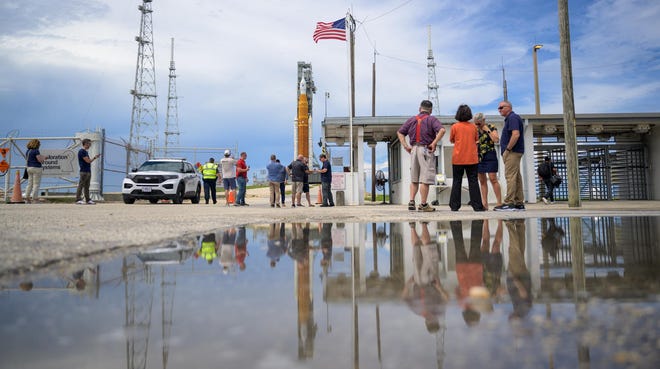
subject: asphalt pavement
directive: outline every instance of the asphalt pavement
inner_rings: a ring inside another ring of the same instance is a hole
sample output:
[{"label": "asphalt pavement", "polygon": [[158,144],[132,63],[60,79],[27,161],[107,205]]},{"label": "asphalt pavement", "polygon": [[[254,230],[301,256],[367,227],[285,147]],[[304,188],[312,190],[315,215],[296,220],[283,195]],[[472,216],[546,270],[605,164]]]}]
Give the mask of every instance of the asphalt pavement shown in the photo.
[{"label": "asphalt pavement", "polygon": [[557,217],[624,216],[660,216],[660,201],[585,201],[579,208],[569,208],[567,204],[560,202],[550,206],[540,203],[526,205],[526,212],[474,212],[465,204],[459,212],[452,212],[447,205],[436,206],[437,211],[427,213],[407,211],[407,205],[393,205],[368,202],[364,205],[327,207],[314,206],[273,208],[268,204],[268,197],[260,193],[251,194],[249,190],[247,200],[249,207],[224,206],[224,198],[218,199],[218,204],[192,204],[186,200],[183,205],[165,204],[152,204],[141,200],[130,206],[116,201],[101,202],[95,205],[77,205],[72,203],[0,204],[0,278],[69,262],[75,260],[109,257],[114,253],[136,250],[172,240],[191,240],[198,235],[230,226],[254,224],[309,222],[392,222],[465,220],[476,219],[497,219]]}]

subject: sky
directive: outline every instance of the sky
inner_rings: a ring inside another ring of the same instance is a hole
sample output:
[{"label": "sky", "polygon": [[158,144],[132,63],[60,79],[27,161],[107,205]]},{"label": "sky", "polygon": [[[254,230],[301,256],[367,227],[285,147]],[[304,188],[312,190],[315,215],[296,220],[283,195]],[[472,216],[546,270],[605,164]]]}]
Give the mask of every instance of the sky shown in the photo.
[{"label": "sky", "polygon": [[[335,40],[311,40],[316,22],[340,20],[350,10],[357,22],[355,53],[356,116],[371,116],[372,63],[376,60],[376,115],[415,115],[421,100],[427,98],[429,25],[440,101],[433,114],[453,116],[459,104],[468,103],[474,112],[497,115],[496,105],[502,98],[502,67],[506,74],[509,99],[518,114],[534,113],[534,95],[532,45],[542,44],[538,57],[541,113],[562,113],[561,69],[557,2],[525,0],[369,0],[337,1],[275,0],[268,1],[154,0],[152,4],[160,139],[164,142],[170,55],[170,39],[174,37],[180,144],[186,147],[235,147],[248,153],[248,163],[254,168],[265,167],[272,152],[285,163],[293,159],[293,130],[297,106],[297,61],[311,62],[317,92],[314,97],[313,142],[320,140],[322,116],[348,116],[348,43]],[[104,128],[109,139],[129,140],[135,70],[140,22],[139,0],[0,0],[0,111],[0,137],[63,137],[89,129]],[[575,113],[660,112],[660,2],[653,0],[569,0],[571,47]],[[378,144],[378,168],[386,164],[385,144]],[[122,156],[105,160],[123,162]],[[368,149],[367,166],[372,162]]]}]

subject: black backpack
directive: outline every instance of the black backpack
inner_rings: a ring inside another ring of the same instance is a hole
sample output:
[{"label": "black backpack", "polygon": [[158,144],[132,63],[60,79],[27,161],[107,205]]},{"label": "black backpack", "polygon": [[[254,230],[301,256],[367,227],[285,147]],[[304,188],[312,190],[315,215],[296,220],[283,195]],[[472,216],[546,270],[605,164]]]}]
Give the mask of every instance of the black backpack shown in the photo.
[{"label": "black backpack", "polygon": [[552,174],[551,167],[550,163],[547,162],[541,163],[538,168],[538,175],[542,177],[543,178],[547,178],[551,176]]}]

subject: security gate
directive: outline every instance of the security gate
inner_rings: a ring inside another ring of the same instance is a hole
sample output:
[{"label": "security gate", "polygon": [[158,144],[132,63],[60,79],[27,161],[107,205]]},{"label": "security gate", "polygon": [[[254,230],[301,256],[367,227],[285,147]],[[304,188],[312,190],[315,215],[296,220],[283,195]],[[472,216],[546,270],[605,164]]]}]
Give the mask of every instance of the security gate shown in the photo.
[{"label": "security gate", "polygon": [[[584,200],[649,200],[648,179],[648,166],[644,146],[641,144],[614,145],[592,145],[584,144],[578,146],[579,180],[580,198]],[[544,156],[550,156],[555,164],[558,173],[564,180],[559,187],[555,189],[555,200],[568,200],[565,151],[564,146],[546,145],[535,145],[536,166],[542,162]],[[545,186],[542,181],[537,181],[537,193],[545,193]]]}]

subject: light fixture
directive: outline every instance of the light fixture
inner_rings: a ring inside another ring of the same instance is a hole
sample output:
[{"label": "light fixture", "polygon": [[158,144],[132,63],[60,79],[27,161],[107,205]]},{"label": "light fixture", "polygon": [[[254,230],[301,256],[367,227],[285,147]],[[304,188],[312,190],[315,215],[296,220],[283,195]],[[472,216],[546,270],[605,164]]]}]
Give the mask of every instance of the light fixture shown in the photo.
[{"label": "light fixture", "polygon": [[648,124],[638,124],[634,127],[633,127],[632,131],[639,134],[645,134],[649,132],[650,130],[650,125]]},{"label": "light fixture", "polygon": [[596,135],[601,133],[602,132],[604,128],[602,124],[594,124],[590,125],[588,129],[587,128],[588,133]]},{"label": "light fixture", "polygon": [[557,130],[557,126],[548,124],[543,126],[543,130],[545,134],[554,134]]}]

